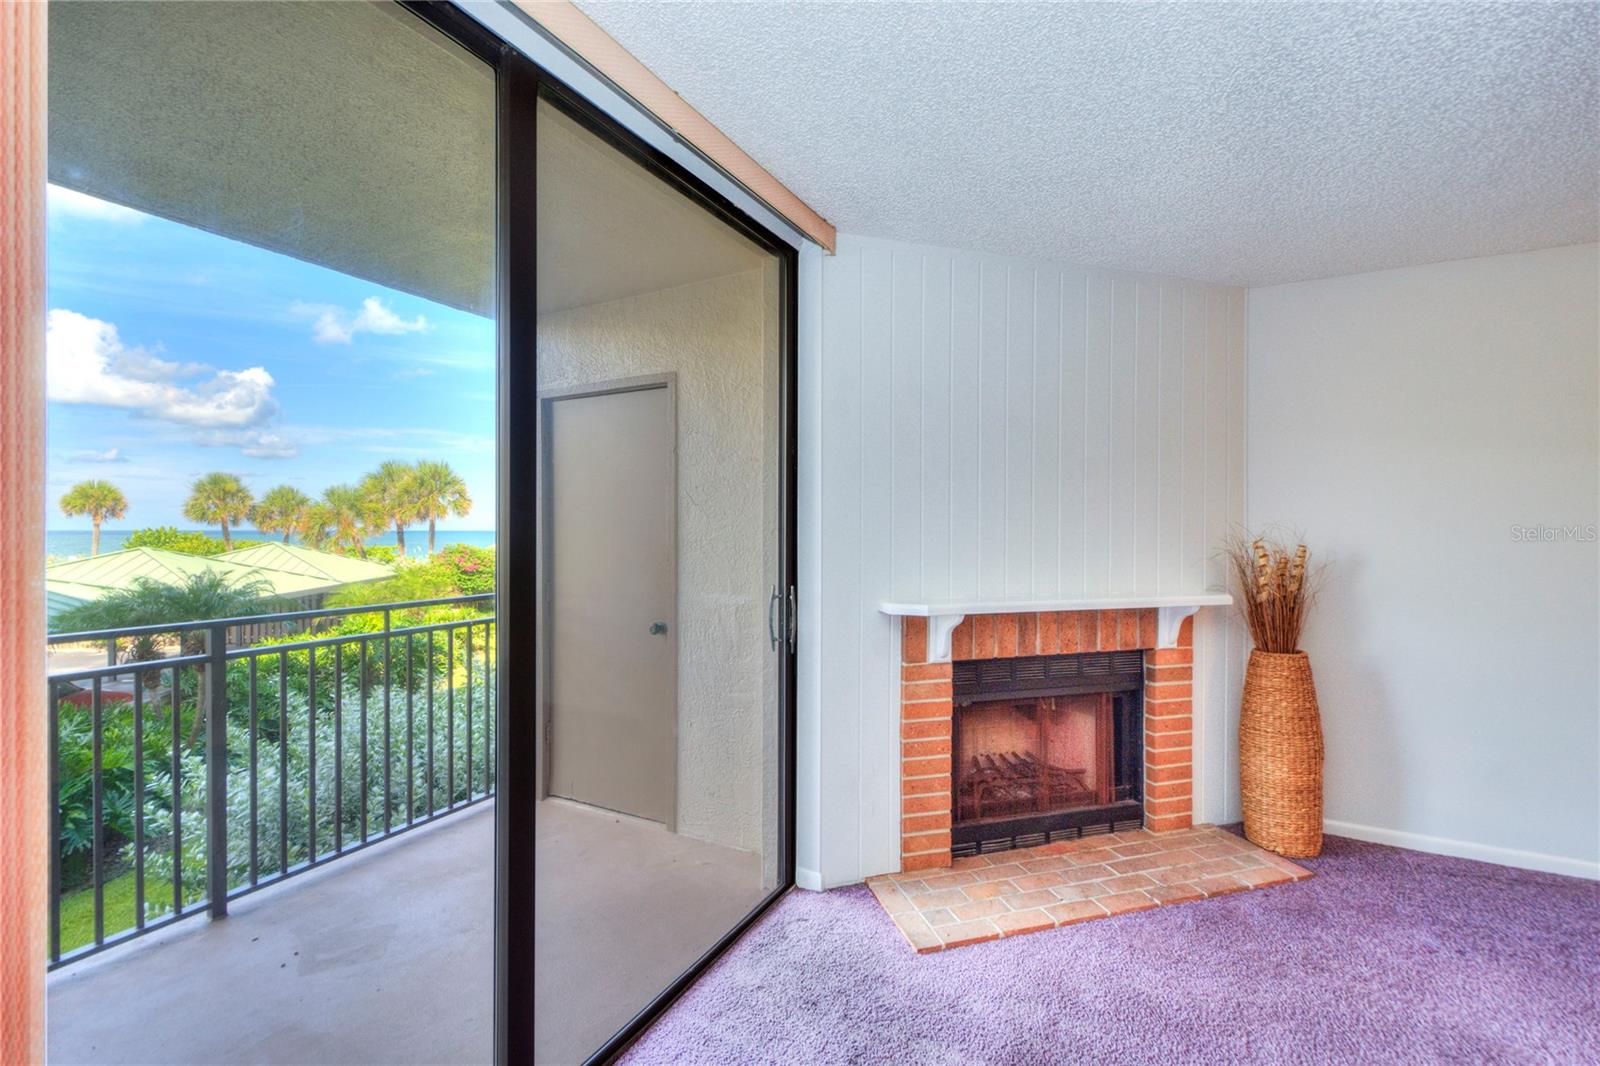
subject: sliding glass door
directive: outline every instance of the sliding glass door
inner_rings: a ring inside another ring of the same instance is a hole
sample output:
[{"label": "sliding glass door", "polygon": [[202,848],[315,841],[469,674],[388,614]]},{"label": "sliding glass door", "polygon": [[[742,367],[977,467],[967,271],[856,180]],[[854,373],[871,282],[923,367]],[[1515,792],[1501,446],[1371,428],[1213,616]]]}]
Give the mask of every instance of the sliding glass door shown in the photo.
[{"label": "sliding glass door", "polygon": [[540,585],[539,604],[539,799],[536,818],[536,1061],[576,1063],[601,1050],[789,879],[782,762],[789,646],[785,521],[784,257],[651,168],[604,125],[548,93],[537,103],[537,332]]},{"label": "sliding glass door", "polygon": [[615,1053],[792,881],[794,254],[669,158],[627,134],[453,4],[152,2],[52,4],[50,24],[49,522],[51,850],[49,1055],[58,1062],[581,1062]]}]

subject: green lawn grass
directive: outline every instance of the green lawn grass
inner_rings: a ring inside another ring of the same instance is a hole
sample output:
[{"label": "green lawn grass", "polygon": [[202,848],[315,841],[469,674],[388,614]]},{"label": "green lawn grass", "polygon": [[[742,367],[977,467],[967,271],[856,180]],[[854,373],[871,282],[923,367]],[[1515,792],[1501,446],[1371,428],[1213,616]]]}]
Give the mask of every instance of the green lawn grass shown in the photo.
[{"label": "green lawn grass", "polygon": [[[63,897],[60,905],[61,949],[63,954],[94,941],[94,893],[92,887],[73,892]],[[104,933],[108,939],[120,932],[135,925],[135,873],[130,870],[105,882],[103,890],[105,906]],[[147,873],[145,884],[148,914],[149,904],[164,902],[169,912],[171,907],[172,887],[170,880]]]}]

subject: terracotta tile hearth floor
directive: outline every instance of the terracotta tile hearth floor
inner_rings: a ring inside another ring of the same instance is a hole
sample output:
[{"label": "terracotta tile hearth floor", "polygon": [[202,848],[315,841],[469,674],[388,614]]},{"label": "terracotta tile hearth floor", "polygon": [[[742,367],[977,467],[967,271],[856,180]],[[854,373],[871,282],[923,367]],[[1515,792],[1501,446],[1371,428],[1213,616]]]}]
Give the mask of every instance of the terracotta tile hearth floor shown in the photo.
[{"label": "terracotta tile hearth floor", "polygon": [[907,872],[868,879],[867,885],[916,952],[925,953],[1309,878],[1311,872],[1219,828],[1205,826],[1159,834],[1140,829],[955,860],[950,869]]}]

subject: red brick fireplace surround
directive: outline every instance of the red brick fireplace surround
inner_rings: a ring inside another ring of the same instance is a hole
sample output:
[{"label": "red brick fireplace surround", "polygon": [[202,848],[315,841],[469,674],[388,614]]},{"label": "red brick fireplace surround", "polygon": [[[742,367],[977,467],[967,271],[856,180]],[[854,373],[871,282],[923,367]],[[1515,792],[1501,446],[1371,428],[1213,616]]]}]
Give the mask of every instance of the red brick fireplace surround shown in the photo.
[{"label": "red brick fireplace surround", "polygon": [[[1132,650],[1144,650],[1143,732],[1144,760],[1144,826],[1155,833],[1188,828],[1192,825],[1192,616],[1183,621],[1174,647],[1157,647],[1157,608],[1126,609],[968,615],[950,634],[952,661]],[[903,871],[949,867],[952,861],[952,791],[953,661],[931,662],[928,618],[909,616],[902,618],[901,775],[902,807],[901,867]]]}]

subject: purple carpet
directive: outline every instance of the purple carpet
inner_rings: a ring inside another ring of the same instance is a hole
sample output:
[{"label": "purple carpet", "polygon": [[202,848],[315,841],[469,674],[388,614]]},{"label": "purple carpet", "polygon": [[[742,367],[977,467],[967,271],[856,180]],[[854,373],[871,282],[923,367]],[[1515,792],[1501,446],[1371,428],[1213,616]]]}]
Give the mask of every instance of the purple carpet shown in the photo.
[{"label": "purple carpet", "polygon": [[819,1063],[1051,1063],[1600,1062],[1600,884],[1331,838],[1309,881],[1122,916],[926,956],[914,955],[866,888],[790,893],[636,1043],[623,1061],[632,1064]]}]

